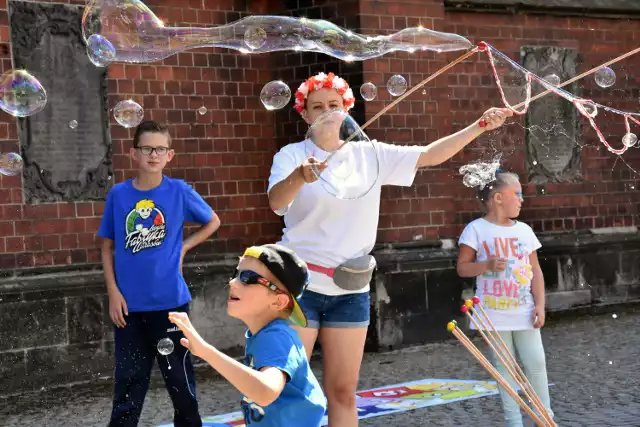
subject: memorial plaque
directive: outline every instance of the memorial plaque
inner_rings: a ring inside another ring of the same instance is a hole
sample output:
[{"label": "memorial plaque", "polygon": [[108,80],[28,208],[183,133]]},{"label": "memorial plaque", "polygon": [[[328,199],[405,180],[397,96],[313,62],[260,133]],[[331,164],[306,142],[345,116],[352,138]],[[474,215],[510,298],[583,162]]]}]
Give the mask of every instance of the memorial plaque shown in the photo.
[{"label": "memorial plaque", "polygon": [[[525,118],[526,163],[530,183],[537,184],[565,182],[574,182],[582,180],[579,140],[579,113],[572,103],[559,96],[550,94],[531,103]],[[576,76],[577,50],[558,47],[535,47],[521,47],[522,66],[540,77],[557,76],[560,83]],[[539,83],[533,83],[532,96],[544,89]],[[562,88],[575,95],[577,87],[575,83]]]},{"label": "memorial plaque", "polygon": [[24,159],[24,196],[27,203],[92,200],[103,200],[112,182],[113,171],[111,160],[112,151],[109,129],[106,68],[98,68],[90,62],[82,36],[81,21],[84,8],[70,5],[11,1],[9,5],[12,47],[15,67],[25,69],[37,78],[46,90],[48,101],[43,111],[19,121],[21,151]]}]

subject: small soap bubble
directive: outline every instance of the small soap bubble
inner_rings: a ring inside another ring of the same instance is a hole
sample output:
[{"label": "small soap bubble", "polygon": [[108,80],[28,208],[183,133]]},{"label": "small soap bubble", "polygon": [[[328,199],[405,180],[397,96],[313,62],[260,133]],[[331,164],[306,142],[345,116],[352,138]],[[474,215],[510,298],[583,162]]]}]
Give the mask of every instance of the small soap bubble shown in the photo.
[{"label": "small soap bubble", "polygon": [[172,353],[174,349],[174,345],[173,341],[169,338],[163,338],[158,342],[157,346],[158,352],[162,355],[166,356]]},{"label": "small soap bubble", "polygon": [[603,88],[607,88],[611,86],[615,83],[616,79],[615,72],[611,68],[607,67],[602,67],[596,72],[594,77],[597,85]]},{"label": "small soap bubble", "polygon": [[38,80],[32,75],[25,70],[9,70],[0,77],[0,108],[9,114],[15,117],[25,117],[30,116],[40,111],[46,106],[47,100],[47,95],[45,90]]},{"label": "small soap bubble", "polygon": [[265,44],[267,40],[267,34],[263,28],[259,27],[251,27],[246,30],[244,37],[244,42],[250,49],[255,50],[262,48]]},{"label": "small soap bubble", "polygon": [[612,317],[614,319],[618,318],[617,317],[617,314],[613,314]]},{"label": "small soap bubble", "polygon": [[394,75],[388,80],[387,85],[387,89],[389,93],[393,96],[399,96],[406,92],[408,84],[406,80],[403,76],[399,75]]},{"label": "small soap bubble", "polygon": [[23,159],[19,154],[15,153],[5,153],[0,155],[0,174],[8,176],[13,176],[17,175],[21,172],[23,165]]},{"label": "small soap bubble", "polygon": [[291,98],[291,90],[281,79],[267,83],[262,89],[260,95],[261,101],[267,110],[277,110],[282,108],[287,105]]},{"label": "small soap bubble", "polygon": [[534,166],[538,164],[538,162],[534,160],[533,163]]},{"label": "small soap bubble", "polygon": [[375,99],[377,95],[377,88],[373,83],[369,82],[363,84],[360,89],[360,93],[362,97],[365,101],[371,101]]},{"label": "small soap bubble", "polygon": [[114,117],[120,125],[126,128],[131,128],[136,126],[143,120],[144,112],[141,106],[133,100],[125,100],[119,102],[114,109]]},{"label": "small soap bubble", "polygon": [[78,125],[78,122],[75,120],[71,120],[69,123],[69,127],[74,130],[77,129]]},{"label": "small soap bubble", "polygon": [[115,60],[116,55],[116,51],[111,42],[102,36],[97,34],[92,34],[87,41],[87,54],[91,62],[98,67],[106,67],[111,62]]},{"label": "small soap bubble", "polygon": [[598,112],[597,106],[592,102],[584,102],[582,105],[587,114],[593,118],[597,116]]},{"label": "small soap bubble", "polygon": [[422,91],[422,95],[426,95],[427,93],[426,89],[423,89]]},{"label": "small soap bubble", "polygon": [[545,81],[554,86],[559,86],[561,82],[560,78],[556,75],[555,74],[551,74],[543,78]]},{"label": "small soap bubble", "polygon": [[613,363],[613,361],[609,361],[609,365],[612,365]]},{"label": "small soap bubble", "polygon": [[201,115],[202,115],[206,114],[208,110],[207,109],[206,107],[202,106],[198,109],[198,113]]},{"label": "small soap bubble", "polygon": [[627,133],[622,139],[622,143],[627,147],[632,147],[637,143],[638,139],[636,135],[632,133]]}]

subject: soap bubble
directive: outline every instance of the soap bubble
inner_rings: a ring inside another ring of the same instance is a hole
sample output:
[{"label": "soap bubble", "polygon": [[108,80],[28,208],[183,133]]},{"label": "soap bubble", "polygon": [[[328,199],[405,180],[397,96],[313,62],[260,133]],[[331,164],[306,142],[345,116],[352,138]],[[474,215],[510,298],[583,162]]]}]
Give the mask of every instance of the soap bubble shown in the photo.
[{"label": "soap bubble", "polygon": [[198,113],[201,115],[202,115],[206,114],[208,110],[207,109],[206,107],[202,106],[198,109]]},{"label": "soap bubble", "polygon": [[407,88],[407,81],[403,76],[399,75],[394,75],[388,80],[387,85],[387,89],[389,93],[393,96],[399,96],[406,92]]},{"label": "soap bubble", "polygon": [[246,30],[244,37],[244,42],[250,49],[255,50],[259,49],[264,46],[267,40],[267,35],[264,29],[260,27],[251,27]]},{"label": "soap bubble", "polygon": [[154,62],[186,50],[205,47],[215,47],[247,51],[247,45],[250,53],[263,53],[277,51],[303,51],[323,53],[339,59],[360,61],[378,57],[396,51],[414,52],[420,50],[440,52],[467,50],[473,47],[469,40],[459,35],[434,31],[419,27],[406,28],[391,35],[367,36],[348,31],[328,21],[282,16],[249,16],[228,24],[209,28],[187,27],[168,27],[140,0],[90,0],[85,8],[82,21],[82,32],[85,42],[93,35],[104,37],[112,44],[115,54],[113,61],[128,62]]},{"label": "soap bubble", "polygon": [[362,85],[360,89],[360,93],[363,99],[367,101],[371,101],[375,99],[377,95],[377,88],[373,83],[369,82],[367,82]]},{"label": "soap bubble", "polygon": [[45,90],[38,80],[32,75],[25,70],[9,70],[3,74],[0,80],[0,108],[9,114],[16,117],[27,117],[43,110],[47,102],[47,95]]},{"label": "soap bubble", "polygon": [[612,317],[612,318],[616,319],[617,318],[617,314],[613,314]]},{"label": "soap bubble", "polygon": [[545,81],[554,86],[559,86],[561,83],[561,78],[554,74],[552,74],[545,77],[544,78]]},{"label": "soap bubble", "polygon": [[169,338],[163,338],[158,342],[157,347],[158,352],[162,355],[166,356],[172,353],[174,349],[174,345],[173,341]]},{"label": "soap bubble", "polygon": [[75,120],[71,120],[69,123],[69,127],[74,130],[77,129],[78,125],[78,122]]},{"label": "soap bubble", "polygon": [[613,85],[616,81],[616,77],[615,73],[611,68],[607,67],[602,67],[596,72],[594,77],[597,85],[603,88],[607,88]]},{"label": "soap bubble", "polygon": [[500,166],[501,154],[498,154],[490,163],[480,162],[475,163],[462,166],[459,170],[459,173],[464,175],[463,178],[463,184],[468,187],[473,188],[477,187],[481,190],[496,179],[496,173]]},{"label": "soap bubble", "polygon": [[282,108],[287,105],[291,98],[291,89],[283,81],[277,80],[267,83],[262,89],[260,95],[261,101],[267,110],[277,110]]},{"label": "soap bubble", "polygon": [[638,140],[637,136],[633,133],[627,133],[622,139],[622,143],[627,147],[632,147],[636,144]]},{"label": "soap bubble", "polygon": [[18,175],[21,171],[23,167],[23,159],[19,154],[15,153],[5,153],[0,155],[0,174],[8,176],[13,176]]},{"label": "soap bubble", "polygon": [[144,116],[144,112],[141,106],[133,100],[125,100],[119,102],[114,109],[114,117],[120,125],[126,128],[131,128],[140,124]]},{"label": "soap bubble", "polygon": [[91,62],[98,67],[106,67],[108,63],[114,61],[116,54],[115,48],[113,46],[107,39],[97,34],[92,34],[87,41],[87,54]]},{"label": "soap bubble", "polygon": [[378,178],[379,172],[378,152],[377,141],[371,141],[353,118],[343,110],[334,109],[324,113],[316,119],[307,132],[305,143],[306,156],[313,156],[320,161],[327,163],[327,168],[320,173],[316,172],[320,183],[327,192],[339,199],[357,199],[366,195],[374,186]]}]

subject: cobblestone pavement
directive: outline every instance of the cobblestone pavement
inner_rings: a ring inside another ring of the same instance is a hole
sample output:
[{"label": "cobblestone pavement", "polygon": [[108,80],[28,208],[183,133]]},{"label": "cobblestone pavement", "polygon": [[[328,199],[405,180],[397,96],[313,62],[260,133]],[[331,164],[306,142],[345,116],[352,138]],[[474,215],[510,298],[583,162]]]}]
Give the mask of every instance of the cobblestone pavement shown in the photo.
[{"label": "cobblestone pavement", "polygon": [[[600,314],[558,318],[549,322],[543,330],[551,389],[552,405],[560,426],[607,427],[640,426],[640,307],[615,310]],[[110,407],[111,383],[106,383],[44,391],[0,400],[0,426],[103,426],[107,424]],[[382,354],[366,354],[362,369],[360,389],[377,387],[425,378],[489,379],[485,372],[456,340]],[[501,410],[498,396],[475,399],[363,420],[359,425],[372,427],[407,426],[453,426],[472,425],[476,427],[501,426]],[[201,369],[198,373],[199,399],[203,414],[218,414],[237,410],[238,394],[230,386],[207,370]],[[172,409],[168,396],[161,383],[156,383],[149,392],[140,425],[153,426],[172,419]],[[321,373],[320,365],[315,361],[314,372]]]}]

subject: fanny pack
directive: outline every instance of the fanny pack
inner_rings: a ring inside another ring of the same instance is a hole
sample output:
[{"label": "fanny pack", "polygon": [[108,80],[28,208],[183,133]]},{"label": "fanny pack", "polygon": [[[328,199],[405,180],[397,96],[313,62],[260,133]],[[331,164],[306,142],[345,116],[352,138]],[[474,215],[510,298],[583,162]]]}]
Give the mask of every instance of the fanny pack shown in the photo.
[{"label": "fanny pack", "polygon": [[321,273],[331,277],[336,285],[345,290],[352,291],[360,290],[365,287],[370,283],[373,273],[377,265],[375,258],[371,255],[365,255],[344,262],[334,269],[318,266],[313,264],[307,263],[309,270]]}]

